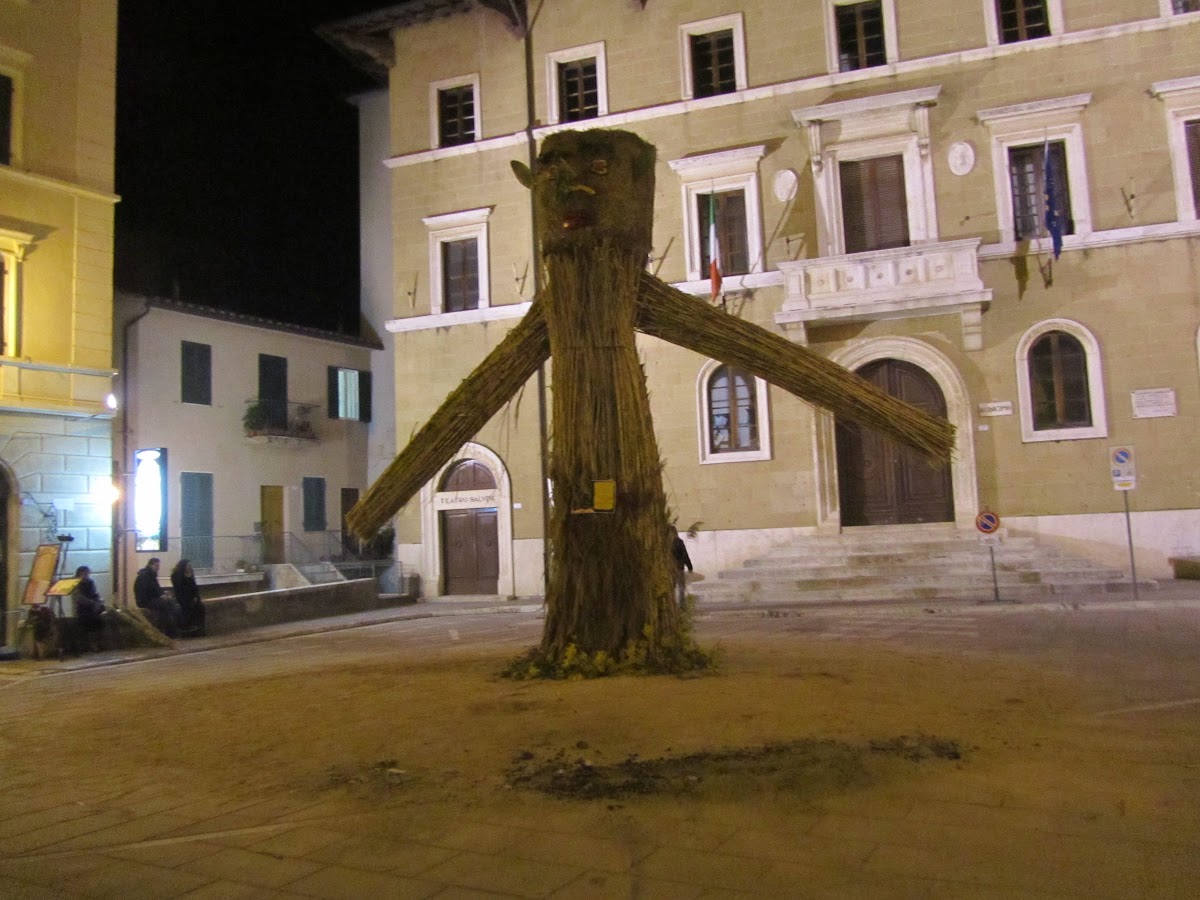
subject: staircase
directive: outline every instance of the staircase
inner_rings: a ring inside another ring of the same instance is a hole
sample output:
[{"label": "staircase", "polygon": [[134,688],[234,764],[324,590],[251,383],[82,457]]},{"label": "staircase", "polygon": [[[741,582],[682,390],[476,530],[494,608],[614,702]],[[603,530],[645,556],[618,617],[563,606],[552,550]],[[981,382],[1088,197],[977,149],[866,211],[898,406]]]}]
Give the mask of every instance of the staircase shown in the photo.
[{"label": "staircase", "polygon": [[295,567],[311,585],[343,582],[347,580],[332,563],[326,561],[317,563],[301,564],[296,564]]},{"label": "staircase", "polygon": [[[719,604],[867,603],[872,602],[993,601],[994,593],[989,547],[980,544],[976,535],[949,524],[852,528],[836,535],[817,535],[800,538],[738,568],[719,572],[717,577],[688,584],[700,607]],[[1007,537],[994,548],[1000,601],[1025,602],[1121,590],[1130,587],[1129,574],[1065,555],[1028,537]]]}]

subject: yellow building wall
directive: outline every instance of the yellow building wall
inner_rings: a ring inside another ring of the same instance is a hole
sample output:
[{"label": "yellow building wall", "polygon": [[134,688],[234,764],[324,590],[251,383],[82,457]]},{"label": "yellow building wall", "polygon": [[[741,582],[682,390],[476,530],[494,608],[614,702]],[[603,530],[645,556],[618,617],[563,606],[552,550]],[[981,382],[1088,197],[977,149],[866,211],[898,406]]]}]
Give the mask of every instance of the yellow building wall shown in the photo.
[{"label": "yellow building wall", "polygon": [[[1148,94],[1154,82],[1200,75],[1200,23],[1195,16],[1160,18],[1156,0],[1062,0],[1066,35],[1021,46],[987,47],[982,3],[896,1],[900,65],[829,76],[821,3],[743,3],[749,94],[689,102],[680,101],[679,25],[734,11],[716,2],[606,2],[545,4],[531,37],[536,125],[548,120],[545,54],[603,40],[606,50],[610,116],[580,125],[633,129],[658,148],[652,269],[667,282],[682,282],[686,274],[680,180],[667,163],[687,156],[763,144],[757,171],[765,273],[783,261],[820,256],[808,135],[791,118],[795,109],[934,86],[942,89],[929,115],[937,240],[981,239],[978,271],[992,297],[982,318],[982,350],[964,350],[962,320],[954,313],[810,328],[811,348],[827,356],[876,338],[914,337],[946,359],[966,385],[979,502],[1015,520],[1116,514],[1124,499],[1112,490],[1106,459],[1111,444],[1135,443],[1144,474],[1131,500],[1136,512],[1200,511],[1200,445],[1195,438],[1200,401],[1198,228],[1178,221],[1163,104]],[[522,43],[498,14],[478,11],[396,31],[397,62],[391,80],[394,151],[392,185],[397,319],[429,315],[429,243],[422,217],[488,206],[489,280],[493,306],[532,298],[529,201],[510,173],[509,162],[526,156]],[[781,390],[769,389],[772,457],[757,463],[701,464],[697,378],[705,359],[648,337],[641,342],[670,505],[681,523],[737,533],[818,528],[816,412]],[[1090,93],[1081,121],[1092,227],[1098,238],[1049,265],[1046,254],[1001,248],[991,130],[976,118],[980,110]],[[1108,435],[1087,440],[1023,442],[1019,415],[980,417],[978,403],[1011,401],[1019,413],[1015,348],[1029,328],[1052,317],[1075,320],[1095,334],[1101,349]],[[400,447],[508,328],[502,322],[438,328],[396,334],[397,438]],[[518,421],[502,413],[476,439],[504,457],[524,505],[514,512],[514,529],[524,539],[540,535],[536,425],[531,382]],[[481,147],[429,152],[429,81],[480,72],[484,136],[496,140]],[[772,330],[785,295],[780,278],[734,301],[737,314]],[[1155,386],[1176,390],[1178,416],[1135,420],[1130,392]],[[951,173],[946,152],[958,140],[971,143],[977,160],[965,176]],[[779,201],[772,190],[774,176],[787,168],[800,176],[796,198]],[[401,516],[401,542],[421,542],[420,517],[411,504]],[[1162,572],[1166,553],[1159,544],[1150,555]]]},{"label": "yellow building wall", "polygon": [[0,3],[0,70],[13,79],[15,90],[11,166],[0,165],[0,230],[19,236],[14,293],[16,305],[9,318],[19,326],[14,356],[0,358],[0,471],[8,527],[5,536],[4,626],[10,638],[20,613],[20,593],[35,547],[61,533],[72,533],[71,563],[91,565],[103,592],[110,591],[112,450],[111,415],[105,401],[112,388],[112,294],[117,16],[116,0],[48,0],[36,3]]}]

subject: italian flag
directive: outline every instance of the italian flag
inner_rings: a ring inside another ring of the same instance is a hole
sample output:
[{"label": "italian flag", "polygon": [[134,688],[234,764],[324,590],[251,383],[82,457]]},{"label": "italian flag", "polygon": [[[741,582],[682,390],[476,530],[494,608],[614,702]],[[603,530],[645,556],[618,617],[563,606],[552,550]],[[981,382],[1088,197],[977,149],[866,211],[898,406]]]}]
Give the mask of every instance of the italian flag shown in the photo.
[{"label": "italian flag", "polygon": [[721,291],[722,281],[719,262],[719,251],[716,222],[716,215],[715,192],[709,194],[709,253],[710,257],[709,270],[711,285],[711,300],[715,303]]}]

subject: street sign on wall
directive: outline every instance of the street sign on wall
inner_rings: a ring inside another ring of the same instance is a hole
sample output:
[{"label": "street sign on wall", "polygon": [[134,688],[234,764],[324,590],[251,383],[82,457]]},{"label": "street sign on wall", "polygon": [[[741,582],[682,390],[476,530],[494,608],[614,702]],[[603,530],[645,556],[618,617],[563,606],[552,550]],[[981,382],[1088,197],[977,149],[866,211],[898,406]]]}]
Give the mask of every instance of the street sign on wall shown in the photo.
[{"label": "street sign on wall", "polygon": [[1114,491],[1129,491],[1136,489],[1136,471],[1134,453],[1134,447],[1129,445],[1109,447],[1109,457],[1110,469]]}]

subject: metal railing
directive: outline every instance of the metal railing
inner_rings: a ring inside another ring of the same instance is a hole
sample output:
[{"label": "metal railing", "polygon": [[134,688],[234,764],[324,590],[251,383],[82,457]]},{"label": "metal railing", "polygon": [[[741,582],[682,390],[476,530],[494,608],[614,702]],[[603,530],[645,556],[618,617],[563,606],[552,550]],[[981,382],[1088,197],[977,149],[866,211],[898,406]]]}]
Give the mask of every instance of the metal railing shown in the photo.
[{"label": "metal railing", "polygon": [[318,408],[318,404],[308,403],[295,403],[269,398],[251,398],[247,403],[242,422],[246,436],[288,437],[303,440],[317,440],[318,436],[312,420],[313,414]]},{"label": "metal railing", "polygon": [[167,546],[179,547],[179,557],[189,559],[196,573],[208,575],[258,571],[266,564],[287,563],[299,566],[329,562],[339,567],[368,566],[377,569],[392,566],[392,559],[375,556],[357,539],[346,537],[339,531],[319,532],[209,536],[174,536]]}]

